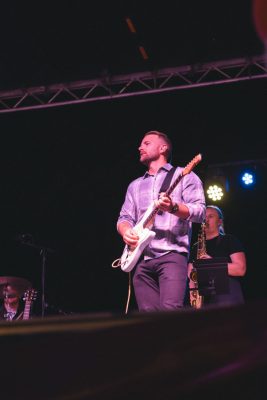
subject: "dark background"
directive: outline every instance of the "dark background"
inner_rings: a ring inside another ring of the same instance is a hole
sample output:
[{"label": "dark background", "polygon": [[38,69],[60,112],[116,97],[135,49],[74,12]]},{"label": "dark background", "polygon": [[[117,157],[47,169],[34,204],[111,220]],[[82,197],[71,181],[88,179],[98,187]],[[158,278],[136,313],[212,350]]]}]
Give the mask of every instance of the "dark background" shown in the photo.
[{"label": "dark background", "polygon": [[[245,246],[248,262],[248,272],[243,281],[247,300],[266,298],[266,162],[266,102],[267,80],[262,79],[244,82],[135,97],[39,110],[21,111],[0,115],[1,143],[0,150],[1,158],[1,275],[27,277],[41,291],[42,266],[43,260],[39,247],[48,249],[45,272],[45,296],[51,312],[58,309],[68,312],[123,311],[125,306],[128,288],[128,275],[111,267],[111,262],[122,254],[123,244],[116,230],[116,222],[128,183],[145,171],[139,163],[137,149],[144,132],[153,129],[161,130],[170,136],[174,145],[173,164],[184,166],[200,151],[204,159],[194,170],[204,180],[207,169],[216,163],[228,164],[223,169],[229,180],[229,191],[220,205],[224,211],[226,231],[239,237]],[[149,2],[125,2],[105,2],[89,8],[78,1],[66,4],[62,2],[37,4],[14,2],[4,6],[2,15],[1,72],[1,89],[90,78],[107,74],[125,73],[193,63],[261,54],[264,48],[255,31],[251,14],[251,1],[223,2],[223,8],[210,1],[203,2],[164,2],[164,9]],[[244,167],[238,163],[253,160],[247,165],[258,173],[257,184],[253,189],[244,189],[239,184],[239,174]],[[138,30],[138,35],[132,37],[124,20],[127,15],[131,17]],[[150,56],[148,61],[142,60],[137,49],[141,42]],[[24,233],[31,239],[22,244],[20,239]],[[199,227],[196,223],[193,234],[194,241]]]}]

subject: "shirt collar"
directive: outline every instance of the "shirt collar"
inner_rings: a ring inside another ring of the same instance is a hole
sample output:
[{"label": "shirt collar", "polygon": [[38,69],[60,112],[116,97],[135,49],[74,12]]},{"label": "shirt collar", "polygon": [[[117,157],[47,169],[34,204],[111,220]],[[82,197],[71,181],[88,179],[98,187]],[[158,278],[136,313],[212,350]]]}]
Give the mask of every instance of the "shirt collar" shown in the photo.
[{"label": "shirt collar", "polygon": [[[162,170],[162,169],[168,172],[174,167],[169,163],[166,163],[166,164],[161,167],[160,167],[158,171]],[[147,170],[143,176],[143,179],[148,178],[146,177],[152,176]]]}]

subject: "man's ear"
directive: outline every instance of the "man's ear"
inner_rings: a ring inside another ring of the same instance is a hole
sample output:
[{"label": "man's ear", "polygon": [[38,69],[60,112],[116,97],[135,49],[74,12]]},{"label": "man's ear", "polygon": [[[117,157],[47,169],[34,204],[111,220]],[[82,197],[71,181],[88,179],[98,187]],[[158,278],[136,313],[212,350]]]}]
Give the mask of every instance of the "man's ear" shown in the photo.
[{"label": "man's ear", "polygon": [[166,144],[162,144],[160,148],[161,155],[162,153],[166,153],[167,147],[167,145]]}]

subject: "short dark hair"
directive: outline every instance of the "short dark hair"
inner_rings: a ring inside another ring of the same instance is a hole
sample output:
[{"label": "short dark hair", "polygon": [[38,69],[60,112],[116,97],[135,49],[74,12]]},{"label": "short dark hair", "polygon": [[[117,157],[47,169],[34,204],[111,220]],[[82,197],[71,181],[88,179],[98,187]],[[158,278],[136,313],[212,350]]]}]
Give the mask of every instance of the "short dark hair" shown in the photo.
[{"label": "short dark hair", "polygon": [[168,161],[171,161],[172,153],[172,143],[169,137],[164,133],[159,131],[153,130],[149,131],[144,134],[144,137],[150,135],[156,135],[164,140],[167,145],[166,157]]}]

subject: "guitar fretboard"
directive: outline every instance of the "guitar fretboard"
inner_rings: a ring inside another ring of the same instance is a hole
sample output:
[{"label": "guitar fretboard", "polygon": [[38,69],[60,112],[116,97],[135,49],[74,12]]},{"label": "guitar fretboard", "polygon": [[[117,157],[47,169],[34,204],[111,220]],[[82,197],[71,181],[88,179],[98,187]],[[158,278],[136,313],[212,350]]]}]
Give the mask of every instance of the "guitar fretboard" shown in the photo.
[{"label": "guitar fretboard", "polygon": [[30,313],[33,301],[35,300],[37,295],[37,291],[33,289],[29,289],[31,290],[27,290],[24,297],[25,305],[24,304],[23,318],[21,318],[25,320],[30,318]]},{"label": "guitar fretboard", "polygon": [[[158,212],[159,211],[159,207],[155,207],[146,219],[143,224],[144,229],[150,222]],[[172,184],[167,190],[166,193],[168,195],[170,195],[174,189],[178,184],[184,175],[183,176],[183,171],[175,180]]]},{"label": "guitar fretboard", "polygon": [[25,304],[23,316],[24,321],[25,319],[29,319],[30,315],[31,303],[31,301],[25,301]]},{"label": "guitar fretboard", "polygon": [[155,207],[146,219],[143,224],[144,229],[154,217],[154,216],[158,213],[159,209],[158,207]]},{"label": "guitar fretboard", "polygon": [[171,194],[174,189],[178,184],[184,175],[183,176],[183,171],[175,180],[171,186],[167,189],[166,194],[169,195]]}]

